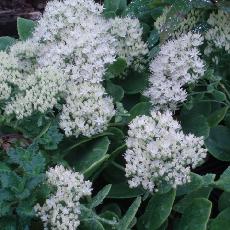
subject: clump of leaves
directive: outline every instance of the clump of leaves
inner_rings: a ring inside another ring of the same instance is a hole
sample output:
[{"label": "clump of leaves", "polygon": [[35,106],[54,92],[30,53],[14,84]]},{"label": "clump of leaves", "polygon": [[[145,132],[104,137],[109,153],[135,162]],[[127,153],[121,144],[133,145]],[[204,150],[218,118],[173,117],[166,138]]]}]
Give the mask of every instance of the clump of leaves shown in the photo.
[{"label": "clump of leaves", "polygon": [[[216,230],[229,229],[230,201],[230,170],[229,166],[230,156],[230,148],[229,144],[230,134],[230,81],[229,56],[218,48],[214,54],[220,58],[218,66],[212,62],[212,58],[202,55],[207,67],[205,75],[200,81],[193,85],[186,86],[188,93],[188,99],[180,108],[175,117],[181,122],[184,132],[205,137],[205,144],[209,152],[208,156],[204,165],[197,168],[191,176],[191,182],[174,190],[165,186],[158,193],[152,194],[147,193],[140,188],[130,189],[126,181],[124,169],[124,161],[122,155],[125,151],[125,137],[128,123],[138,115],[148,115],[152,108],[149,100],[141,95],[148,85],[148,62],[142,72],[138,73],[131,69],[127,69],[127,63],[121,58],[108,67],[105,77],[104,85],[108,94],[112,97],[118,114],[111,122],[108,129],[103,133],[92,137],[64,138],[58,127],[54,111],[47,115],[36,114],[22,121],[7,120],[4,116],[0,115],[1,134],[8,131],[22,135],[22,141],[16,134],[14,143],[2,143],[0,170],[0,223],[1,229],[18,229],[36,228],[36,222],[31,223],[34,217],[33,207],[37,202],[42,203],[49,194],[49,189],[43,183],[45,167],[57,164],[65,164],[84,174],[86,178],[92,180],[95,191],[99,191],[95,196],[82,201],[80,218],[81,222],[80,229],[99,229],[103,230],[118,229],[163,230],[167,229]],[[137,17],[143,26],[143,39],[148,42],[150,53],[147,61],[152,60],[157,54],[162,43],[170,37],[191,10],[202,10],[202,20],[198,22],[194,29],[203,35],[207,26],[207,18],[210,13],[221,9],[226,12],[230,11],[229,1],[179,0],[134,0],[129,4],[124,0],[105,0],[104,16],[108,18],[129,15]],[[35,26],[34,22],[23,19],[18,19],[19,39],[24,40],[30,36]],[[158,32],[154,26],[154,22],[162,13],[165,7],[170,7],[166,17],[165,25],[166,31]],[[17,40],[9,37],[1,37],[0,42],[0,50],[6,50]],[[21,148],[23,139],[23,147],[36,142],[28,148]]]},{"label": "clump of leaves", "polygon": [[32,145],[25,149],[18,147],[14,148],[10,148],[7,152],[1,151],[1,157],[3,160],[0,164],[0,225],[2,229],[16,229],[16,225],[20,229],[24,229],[30,226],[31,219],[34,217],[34,212],[33,208],[36,203],[41,199],[45,197],[47,192],[47,188],[43,185],[45,166],[45,159],[39,151],[37,146]]}]

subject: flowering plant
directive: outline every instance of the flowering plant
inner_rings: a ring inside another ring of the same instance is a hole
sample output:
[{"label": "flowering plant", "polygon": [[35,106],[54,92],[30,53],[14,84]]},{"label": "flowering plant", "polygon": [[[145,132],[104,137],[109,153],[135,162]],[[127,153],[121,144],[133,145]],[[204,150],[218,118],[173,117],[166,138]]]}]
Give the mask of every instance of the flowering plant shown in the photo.
[{"label": "flowering plant", "polygon": [[157,1],[153,0],[134,0],[128,4],[126,0],[105,0],[103,5],[96,3],[92,0],[49,0],[41,18],[37,22],[21,18],[17,20],[18,38],[0,37],[0,229],[84,229],[115,229],[119,230],[138,229],[142,230],[173,229],[186,229],[205,230],[226,229],[229,225],[230,205],[229,200],[230,166],[230,149],[228,141],[230,137],[230,124],[229,120],[230,94],[229,64],[230,50],[230,22],[229,5],[228,1],[178,0]]}]

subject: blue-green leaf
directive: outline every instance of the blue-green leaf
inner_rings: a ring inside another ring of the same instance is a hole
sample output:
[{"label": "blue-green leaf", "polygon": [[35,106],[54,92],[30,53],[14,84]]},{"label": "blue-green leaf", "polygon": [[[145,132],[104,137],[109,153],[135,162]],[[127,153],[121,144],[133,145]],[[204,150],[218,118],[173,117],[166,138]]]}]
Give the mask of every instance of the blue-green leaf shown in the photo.
[{"label": "blue-green leaf", "polygon": [[129,208],[121,220],[120,220],[117,230],[126,230],[130,227],[129,226],[132,222],[141,203],[141,198],[139,197],[138,196]]},{"label": "blue-green leaf", "polygon": [[15,43],[16,39],[12,37],[6,36],[2,36],[4,37],[0,37],[0,51],[5,51],[11,46]]},{"label": "blue-green leaf", "polygon": [[229,229],[230,223],[230,207],[225,209],[224,209],[216,218],[211,221],[209,228],[211,230],[225,230]]},{"label": "blue-green leaf", "polygon": [[183,214],[178,226],[176,230],[206,230],[209,217],[211,212],[212,204],[209,200],[202,198],[196,198],[191,203],[186,209]]},{"label": "blue-green leaf", "polygon": [[29,38],[32,34],[35,28],[36,24],[37,23],[33,21],[28,19],[18,17],[17,20],[17,26],[19,37],[21,40],[25,40]]},{"label": "blue-green leaf", "polygon": [[228,167],[223,173],[220,177],[218,181],[215,182],[215,186],[227,192],[230,192],[230,167]]},{"label": "blue-green leaf", "polygon": [[157,193],[153,195],[149,202],[144,214],[141,218],[141,225],[144,225],[145,229],[150,230],[154,230],[159,228],[167,219],[171,212],[175,197],[176,193],[174,189],[171,189],[168,193],[160,194]]},{"label": "blue-green leaf", "polygon": [[118,199],[123,199],[136,197],[141,195],[145,193],[145,191],[143,189],[139,188],[135,188],[131,189],[125,181],[124,183],[114,184],[113,184],[111,189],[108,195],[109,198]]},{"label": "blue-green leaf", "polygon": [[97,195],[92,198],[91,207],[92,208],[94,208],[101,204],[108,194],[110,190],[112,185],[106,185],[103,189],[98,192]]},{"label": "blue-green leaf", "polygon": [[130,121],[134,119],[136,117],[142,115],[150,115],[150,111],[152,106],[150,102],[141,102],[137,104],[129,111],[130,115],[129,119]]},{"label": "blue-green leaf", "polygon": [[81,159],[78,160],[75,166],[75,169],[80,172],[84,173],[87,176],[85,177],[89,177],[105,160],[109,158],[109,155],[105,153],[107,153],[110,142],[108,138],[109,137],[103,137],[99,139],[98,139],[94,142],[93,146],[86,150],[81,158]]},{"label": "blue-green leaf", "polygon": [[224,161],[230,161],[230,147],[229,143],[230,137],[230,129],[224,126],[220,125],[216,127],[215,127],[210,130],[210,133],[208,139],[206,139],[205,144],[208,150],[213,156],[219,160]]}]

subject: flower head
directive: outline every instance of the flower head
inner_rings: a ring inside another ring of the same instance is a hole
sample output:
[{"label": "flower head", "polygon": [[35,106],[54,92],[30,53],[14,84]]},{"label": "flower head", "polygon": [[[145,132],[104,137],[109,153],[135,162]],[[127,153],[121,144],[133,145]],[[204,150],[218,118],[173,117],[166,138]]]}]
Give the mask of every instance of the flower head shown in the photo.
[{"label": "flower head", "polygon": [[63,108],[60,118],[60,126],[64,131],[67,136],[74,135],[77,137],[81,134],[88,137],[99,133],[105,130],[111,118],[114,116],[115,112],[112,100],[111,98],[105,95],[105,90],[101,84],[83,83],[78,85],[70,84],[68,86],[68,95],[66,99],[66,103]]},{"label": "flower head", "polygon": [[129,179],[128,183],[130,187],[136,187],[140,185],[145,189],[151,191],[157,191],[159,186],[163,183],[167,183],[173,187],[190,182],[190,170],[199,164],[206,155],[207,150],[202,147],[204,142],[202,137],[196,137],[191,134],[186,135],[181,131],[181,127],[179,123],[173,119],[172,115],[168,110],[164,113],[151,111],[151,116],[141,116],[134,119],[129,125],[128,138],[126,142],[128,148],[125,154],[126,166],[126,175]]},{"label": "flower head", "polygon": [[134,66],[138,70],[140,66],[144,62],[144,58],[143,58],[148,52],[147,44],[143,42],[142,37],[142,29],[139,20],[134,18],[128,17],[123,18],[115,17],[115,18],[110,20],[111,28],[110,27],[110,32],[116,39],[115,45],[117,53],[118,56],[126,60],[128,66],[132,65],[130,64],[135,64]]},{"label": "flower head", "polygon": [[62,95],[66,90],[65,80],[65,76],[50,66],[46,68],[38,69],[33,74],[29,75],[24,78],[20,79],[21,78],[16,78],[14,82],[18,87],[20,91],[15,97],[12,97],[10,101],[6,104],[5,111],[6,115],[12,114],[16,115],[17,119],[21,119],[30,116],[34,112],[38,112],[45,113],[48,109],[52,109],[58,102]]},{"label": "flower head", "polygon": [[205,38],[209,43],[209,45],[213,47],[213,46],[221,49],[222,48],[227,52],[230,54],[230,28],[229,24],[230,20],[230,14],[220,10],[216,13],[214,13],[210,14],[208,21],[207,20],[208,24],[212,27],[206,32],[205,37]]},{"label": "flower head", "polygon": [[155,109],[176,109],[178,103],[185,101],[187,95],[186,91],[182,87],[186,84],[193,83],[203,75],[205,70],[203,60],[199,57],[200,53],[197,47],[203,43],[203,38],[198,34],[188,33],[176,39],[173,39],[167,42],[162,46],[160,51],[156,58],[150,63],[150,67],[151,75],[149,80],[150,82],[150,87],[145,91],[144,95],[149,97]]},{"label": "flower head", "polygon": [[103,76],[106,70],[106,65],[111,63],[115,60],[116,52],[114,43],[115,41],[114,37],[108,32],[110,25],[106,19],[101,15],[103,7],[91,0],[67,0],[61,1],[55,0],[48,3],[43,16],[40,21],[39,21],[33,36],[35,41],[39,44],[39,49],[37,61],[40,66],[54,66],[59,69],[68,74],[70,80],[78,83],[87,82],[97,83],[103,81]]},{"label": "flower head", "polygon": [[44,229],[48,229],[71,230],[75,230],[79,226],[80,222],[78,217],[80,213],[80,200],[82,197],[91,195],[92,185],[90,181],[84,181],[83,175],[77,172],[70,170],[65,169],[62,165],[51,168],[46,172],[47,179],[47,183],[51,186],[56,187],[56,192],[51,195],[45,202],[43,205],[37,204],[34,208],[37,216],[40,217],[44,225]]}]

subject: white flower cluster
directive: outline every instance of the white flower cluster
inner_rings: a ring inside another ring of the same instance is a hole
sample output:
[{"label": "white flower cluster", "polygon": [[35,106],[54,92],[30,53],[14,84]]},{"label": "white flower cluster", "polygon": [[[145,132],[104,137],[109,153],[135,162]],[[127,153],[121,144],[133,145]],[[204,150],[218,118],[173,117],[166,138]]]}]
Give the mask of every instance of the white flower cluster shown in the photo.
[{"label": "white flower cluster", "polygon": [[68,89],[69,94],[67,98],[60,117],[60,126],[64,131],[67,136],[74,135],[77,137],[81,134],[89,137],[95,134],[102,132],[106,129],[108,124],[110,120],[115,114],[115,112],[112,99],[108,96],[105,96],[105,89],[99,84],[92,84],[86,82],[78,85],[69,84]]},{"label": "white flower cluster", "polygon": [[207,150],[202,147],[204,143],[202,137],[196,137],[192,134],[186,135],[181,131],[181,127],[177,121],[173,120],[172,114],[167,111],[163,113],[151,111],[151,116],[140,116],[134,119],[130,124],[128,134],[129,136],[126,142],[128,148],[125,154],[126,166],[126,175],[129,179],[128,183],[131,188],[141,185],[145,189],[151,191],[158,191],[159,186],[164,182],[175,187],[178,185],[184,184],[190,181],[190,170],[199,164],[206,155]]},{"label": "white flower cluster", "polygon": [[213,50],[216,47],[220,49],[224,49],[229,55],[230,53],[230,24],[229,26],[230,18],[230,14],[226,12],[220,10],[216,13],[211,13],[207,22],[212,27],[205,33],[205,38],[208,42],[208,46],[205,51],[205,52],[208,56]]},{"label": "white flower cluster", "polygon": [[[200,10],[196,9],[197,10],[191,10],[188,14],[179,24],[175,25],[176,29],[170,35],[171,38],[176,38],[183,34],[193,30],[198,21],[200,20],[202,13]],[[157,18],[157,19],[154,24],[155,28],[160,32],[167,31],[171,29],[172,28],[167,28],[166,23],[165,25],[167,18],[167,14],[169,13],[170,9],[170,7],[166,7],[163,12],[161,16]]]},{"label": "white flower cluster", "polygon": [[0,101],[2,100],[6,100],[10,97],[12,89],[11,88],[11,82],[20,74],[17,70],[17,60],[12,55],[8,55],[6,52],[0,51],[0,61],[1,59],[0,66]]},{"label": "white flower cluster", "polygon": [[150,98],[151,102],[154,106],[155,110],[166,109],[176,109],[177,104],[181,102],[185,101],[187,95],[185,90],[182,88],[185,84],[194,82],[198,79],[203,75],[205,70],[203,61],[199,56],[199,52],[198,48],[203,42],[203,38],[198,34],[188,33],[176,39],[173,39],[167,42],[162,46],[160,51],[156,58],[151,62],[150,67],[151,75],[149,80],[150,82],[150,86],[144,93],[144,95]]},{"label": "white flower cluster", "polygon": [[55,230],[75,230],[79,226],[80,222],[78,217],[80,213],[80,200],[82,197],[91,195],[92,185],[90,181],[84,181],[83,175],[77,172],[65,169],[62,165],[49,169],[46,174],[47,176],[47,182],[52,186],[56,187],[56,193],[51,195],[45,202],[42,207],[38,203],[34,208],[34,209],[38,217],[40,217],[44,225],[44,229],[46,230],[50,229]]},{"label": "white flower cluster", "polygon": [[[0,100],[8,100],[5,104],[5,114],[15,114],[17,119],[21,119],[29,116],[36,111],[44,113],[55,106],[61,99],[65,103],[61,115],[60,127],[65,131],[66,135],[81,135],[90,136],[96,134],[105,130],[109,121],[115,113],[112,101],[108,96],[105,96],[105,90],[101,84],[107,65],[113,62],[117,54],[116,47],[118,42],[115,37],[111,33],[111,23],[102,16],[103,6],[97,4],[92,0],[65,0],[63,1],[55,0],[48,3],[44,14],[40,20],[32,37],[25,41],[21,41],[17,43],[10,48],[9,54],[4,53],[0,53],[1,60],[0,69],[0,77],[1,87]],[[12,94],[12,86],[16,89]]]},{"label": "white flower cluster", "polygon": [[116,46],[117,55],[122,58],[126,60],[128,66],[129,66],[135,62],[135,63],[140,66],[134,66],[138,70],[141,65],[144,61],[144,57],[148,52],[147,44],[142,41],[142,29],[139,20],[134,18],[128,17],[123,18],[115,17],[115,18],[110,20],[111,26],[110,32],[116,39],[115,48]]},{"label": "white flower cluster", "polygon": [[64,75],[63,75],[53,68],[49,67],[50,68],[37,69],[33,75],[28,75],[24,80],[17,81],[19,89],[24,90],[20,92],[14,97],[12,97],[11,101],[6,105],[5,110],[5,114],[15,114],[18,120],[19,119],[30,116],[34,111],[38,111],[42,113],[46,112],[48,109],[52,109],[56,104],[66,90],[65,85],[65,79]]},{"label": "white flower cluster", "polygon": [[106,70],[106,65],[112,63],[115,59],[116,54],[115,45],[115,39],[108,31],[110,27],[110,23],[102,17],[101,12],[102,14],[103,7],[92,0],[69,0],[61,1],[56,0],[48,2],[43,18],[39,21],[33,36],[35,41],[37,40],[39,52],[37,59],[39,66],[54,66],[59,69],[68,74],[69,78],[75,82],[80,83],[87,81],[88,82],[97,83],[103,81],[103,76]]},{"label": "white flower cluster", "polygon": [[36,65],[36,58],[39,51],[37,45],[37,44],[33,39],[29,39],[25,41],[19,41],[12,46],[10,48],[10,54],[16,58],[17,58],[18,66],[18,68],[19,70],[29,74],[34,72]]}]

